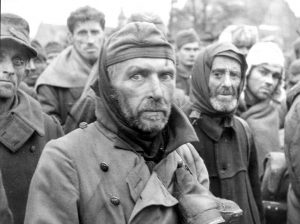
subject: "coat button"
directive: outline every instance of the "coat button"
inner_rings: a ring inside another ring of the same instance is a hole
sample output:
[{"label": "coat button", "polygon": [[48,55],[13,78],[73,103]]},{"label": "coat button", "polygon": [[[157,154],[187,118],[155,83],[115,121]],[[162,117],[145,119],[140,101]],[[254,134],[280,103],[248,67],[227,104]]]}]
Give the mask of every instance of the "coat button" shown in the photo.
[{"label": "coat button", "polygon": [[109,169],[108,163],[107,165],[105,162],[101,162],[100,165],[100,167],[102,171],[107,172]]},{"label": "coat button", "polygon": [[34,145],[30,147],[30,152],[34,153],[36,150],[36,145],[35,147]]},{"label": "coat button", "polygon": [[118,197],[114,196],[113,195],[110,199],[110,201],[113,205],[118,206],[120,203],[120,199]]},{"label": "coat button", "polygon": [[79,124],[79,128],[84,129],[88,127],[88,123],[84,122],[82,122]]},{"label": "coat button", "polygon": [[180,160],[179,162],[178,160],[177,167],[178,168],[182,168],[183,166],[184,165],[182,160]]}]

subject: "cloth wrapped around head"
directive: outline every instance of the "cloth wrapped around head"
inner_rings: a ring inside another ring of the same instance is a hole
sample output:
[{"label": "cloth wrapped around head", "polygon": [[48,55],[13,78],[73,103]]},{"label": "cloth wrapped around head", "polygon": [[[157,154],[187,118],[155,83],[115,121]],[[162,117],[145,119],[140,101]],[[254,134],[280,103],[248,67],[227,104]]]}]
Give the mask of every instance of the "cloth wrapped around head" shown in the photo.
[{"label": "cloth wrapped around head", "polygon": [[[215,110],[212,106],[210,102],[209,79],[212,65],[213,61],[216,56],[222,56],[230,58],[237,61],[241,65],[241,69],[242,73],[240,85],[238,89],[238,95],[239,97],[243,89],[245,78],[245,73],[247,69],[247,64],[244,57],[240,52],[233,44],[229,43],[218,43],[209,46],[204,49],[199,53],[192,71],[192,87],[191,100],[193,105],[192,109],[202,113],[207,114],[213,116],[223,116],[228,114],[224,112],[219,112]],[[234,111],[229,113],[231,114],[235,112]]]},{"label": "cloth wrapped around head", "polygon": [[158,58],[169,59],[175,63],[175,55],[173,47],[167,40],[163,32],[158,29],[154,24],[146,22],[132,22],[127,24],[121,29],[110,36],[102,48],[99,59],[99,88],[97,94],[104,103],[105,108],[113,118],[118,126],[122,127],[129,126],[126,120],[118,108],[117,104],[112,97],[114,94],[114,90],[111,85],[109,76],[107,70],[109,66],[135,58]]}]

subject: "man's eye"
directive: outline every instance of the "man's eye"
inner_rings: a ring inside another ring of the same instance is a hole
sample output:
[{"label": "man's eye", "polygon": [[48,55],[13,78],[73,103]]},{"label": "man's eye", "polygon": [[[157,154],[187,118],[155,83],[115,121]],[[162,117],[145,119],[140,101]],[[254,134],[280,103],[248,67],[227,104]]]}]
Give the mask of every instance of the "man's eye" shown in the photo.
[{"label": "man's eye", "polygon": [[232,72],[230,73],[231,77],[237,78],[241,77],[241,74],[237,72]]},{"label": "man's eye", "polygon": [[160,75],[160,79],[165,81],[172,80],[173,80],[174,76],[174,74],[170,73],[163,73]]},{"label": "man's eye", "polygon": [[101,32],[97,30],[96,30],[92,30],[91,33],[93,35],[97,35]]},{"label": "man's eye", "polygon": [[135,74],[131,76],[130,79],[136,81],[141,81],[143,78],[144,77],[140,74]]},{"label": "man's eye", "polygon": [[79,36],[83,36],[87,35],[87,31],[86,31],[82,30],[84,31],[79,31],[78,34]]},{"label": "man's eye", "polygon": [[213,75],[217,78],[222,78],[223,74],[219,72],[214,72]]},{"label": "man's eye", "polygon": [[25,64],[25,60],[21,58],[17,58],[13,59],[13,64],[16,66],[24,66]]},{"label": "man's eye", "polygon": [[280,79],[280,75],[281,76],[279,73],[275,73],[272,75],[274,79]]},{"label": "man's eye", "polygon": [[259,72],[263,75],[267,75],[268,73],[268,71],[264,69],[259,69]]}]

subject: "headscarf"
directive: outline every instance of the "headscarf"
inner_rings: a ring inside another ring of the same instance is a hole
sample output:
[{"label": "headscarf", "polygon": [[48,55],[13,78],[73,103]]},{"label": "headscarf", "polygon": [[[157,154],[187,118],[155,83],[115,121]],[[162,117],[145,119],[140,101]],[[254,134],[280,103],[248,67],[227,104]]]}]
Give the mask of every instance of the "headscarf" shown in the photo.
[{"label": "headscarf", "polygon": [[209,85],[209,78],[213,61],[216,56],[222,56],[231,58],[237,61],[241,66],[241,70],[242,72],[241,77],[241,81],[240,85],[238,89],[238,99],[242,91],[245,80],[245,73],[247,69],[247,64],[244,57],[240,52],[233,44],[229,43],[217,43],[207,47],[200,52],[197,58],[194,66],[192,72],[192,94],[191,92],[192,109],[200,113],[206,114],[210,116],[217,116],[221,117],[233,114],[235,112],[220,112],[215,110],[212,106],[210,102]]}]

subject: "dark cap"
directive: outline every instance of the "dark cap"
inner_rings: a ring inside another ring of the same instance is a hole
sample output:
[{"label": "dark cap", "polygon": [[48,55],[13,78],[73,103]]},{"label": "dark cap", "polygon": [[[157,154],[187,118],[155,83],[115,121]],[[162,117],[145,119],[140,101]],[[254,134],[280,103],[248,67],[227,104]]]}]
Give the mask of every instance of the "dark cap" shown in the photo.
[{"label": "dark cap", "polygon": [[25,46],[28,51],[28,55],[31,59],[32,58],[37,56],[37,53],[35,49],[30,45],[29,32],[29,25],[27,21],[20,17],[16,15],[7,13],[2,13],[1,16],[1,40],[11,40],[16,42],[24,46]]},{"label": "dark cap", "polygon": [[160,31],[153,23],[143,22],[133,22],[125,25],[123,28],[111,35],[106,44],[106,67],[115,64],[131,59],[136,58],[163,58],[171,60],[175,63],[175,56],[173,48],[166,38],[163,32]]},{"label": "dark cap", "polygon": [[184,45],[190,43],[198,42],[200,41],[198,36],[195,30],[191,28],[191,29],[182,30],[178,32],[175,38],[175,42],[177,49],[179,49]]}]

